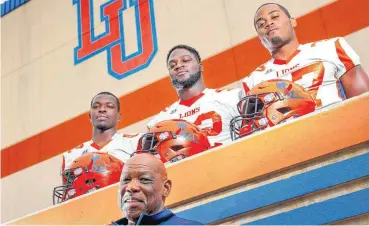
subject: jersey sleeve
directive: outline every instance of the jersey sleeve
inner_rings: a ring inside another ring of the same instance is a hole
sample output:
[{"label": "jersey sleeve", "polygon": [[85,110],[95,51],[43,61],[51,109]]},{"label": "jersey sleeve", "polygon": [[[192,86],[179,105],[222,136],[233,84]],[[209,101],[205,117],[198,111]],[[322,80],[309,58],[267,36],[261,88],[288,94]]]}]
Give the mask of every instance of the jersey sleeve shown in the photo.
[{"label": "jersey sleeve", "polygon": [[340,37],[339,37],[334,39],[333,38],[336,57],[334,58],[334,62],[336,66],[337,70],[336,76],[337,78],[338,79],[348,71],[354,67],[360,64],[360,59],[359,57],[349,44],[348,44],[344,38]]},{"label": "jersey sleeve", "polygon": [[62,167],[62,172],[63,172],[67,169],[69,169],[70,164],[77,158],[82,155],[84,150],[85,150],[84,145],[80,145],[80,146],[73,149],[64,153],[63,152]]},{"label": "jersey sleeve", "polygon": [[[148,130],[154,126],[154,125],[163,120],[164,111],[162,111],[156,115],[148,122],[146,126],[147,126]],[[169,109],[164,110],[166,111]]]},{"label": "jersey sleeve", "polygon": [[120,135],[114,138],[114,142],[111,146],[107,147],[106,152],[122,161],[124,163],[135,153],[137,149],[137,145],[138,141],[141,136],[141,133],[131,133],[123,134],[117,133]]},{"label": "jersey sleeve", "polygon": [[236,115],[238,114],[237,105],[243,95],[243,90],[239,88],[235,88],[233,89],[223,91],[221,91],[225,93],[218,99],[221,102],[225,109],[227,111],[232,115]]},{"label": "jersey sleeve", "polygon": [[140,139],[144,133],[137,133],[133,136],[128,137],[124,138],[129,140],[128,141],[130,145],[131,149],[130,154],[131,155],[137,151],[140,146],[139,143]]},{"label": "jersey sleeve", "polygon": [[242,91],[242,96],[243,96],[247,95],[250,90],[256,85],[255,78],[258,74],[263,73],[264,73],[265,69],[265,66],[263,65],[261,65],[242,80],[242,86],[241,88],[243,92]]},{"label": "jersey sleeve", "polygon": [[163,111],[162,111],[153,117],[147,124],[147,126],[146,124],[148,130],[154,126],[156,124],[164,120],[168,119],[168,113],[169,111],[173,111],[175,108],[173,110],[173,106],[165,108]]},{"label": "jersey sleeve", "polygon": [[60,175],[62,175],[62,174],[65,170],[65,157],[63,153],[62,158],[62,163],[60,169]]},{"label": "jersey sleeve", "polygon": [[148,130],[154,126],[158,121],[158,116],[160,115],[156,115],[151,119],[150,120],[147,124],[147,126],[146,124],[147,130]]},{"label": "jersey sleeve", "polygon": [[[227,143],[231,141],[230,132],[230,123],[233,118],[239,115],[237,108],[237,105],[240,99],[240,94],[242,90],[238,88],[237,89],[218,91],[216,96],[212,101],[208,103],[216,114],[221,119],[220,124],[221,122],[221,127],[217,129],[217,125],[212,122],[210,127],[212,131],[214,130],[217,134],[212,135],[208,135],[209,143],[214,147]],[[204,120],[204,126],[206,123]],[[206,127],[201,129],[207,129]]]}]

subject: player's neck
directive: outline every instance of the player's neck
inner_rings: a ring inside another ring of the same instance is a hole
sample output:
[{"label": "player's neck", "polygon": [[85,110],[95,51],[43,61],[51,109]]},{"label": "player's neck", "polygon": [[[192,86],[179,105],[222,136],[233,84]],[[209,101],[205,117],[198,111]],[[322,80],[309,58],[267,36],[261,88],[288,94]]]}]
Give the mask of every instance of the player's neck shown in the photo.
[{"label": "player's neck", "polygon": [[112,128],[104,131],[94,128],[93,132],[93,136],[92,141],[99,146],[103,146],[104,145],[108,142],[109,142],[116,132],[116,128]]},{"label": "player's neck", "polygon": [[281,47],[276,49],[271,52],[272,56],[273,59],[286,60],[288,60],[295,52],[298,48],[299,46],[299,42],[295,39],[287,43]]},{"label": "player's neck", "polygon": [[201,78],[201,80],[191,87],[186,89],[182,89],[177,91],[179,96],[179,99],[182,100],[187,100],[199,95],[201,93],[205,90],[205,86],[202,80]]}]

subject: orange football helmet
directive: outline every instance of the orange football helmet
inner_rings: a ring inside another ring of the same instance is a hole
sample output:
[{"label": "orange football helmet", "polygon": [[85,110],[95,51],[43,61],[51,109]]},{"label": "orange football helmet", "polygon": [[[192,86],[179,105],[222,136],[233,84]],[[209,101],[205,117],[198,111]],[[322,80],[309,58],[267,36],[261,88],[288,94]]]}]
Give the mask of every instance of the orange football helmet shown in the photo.
[{"label": "orange football helmet", "polygon": [[314,100],[310,94],[303,89],[305,88],[286,80],[269,80],[260,83],[250,90],[245,97],[240,100],[237,106],[240,116],[234,117],[231,121],[231,138],[234,140],[248,135],[256,131],[279,124],[292,119],[315,111],[316,105]]},{"label": "orange football helmet", "polygon": [[114,183],[119,182],[123,166],[123,162],[116,158],[106,153],[91,152],[82,155],[74,160],[71,164],[70,167],[62,172],[63,185],[54,188],[53,195],[53,203],[56,204],[79,196],[96,190]]},{"label": "orange football helmet", "polygon": [[187,157],[197,154],[206,150],[210,149],[210,144],[206,135],[194,124],[181,119],[174,119],[172,120],[166,120],[158,123],[151,128],[148,133],[144,134],[139,141],[139,149],[138,153],[143,152],[149,152],[153,154],[159,155],[163,162],[175,162]]}]

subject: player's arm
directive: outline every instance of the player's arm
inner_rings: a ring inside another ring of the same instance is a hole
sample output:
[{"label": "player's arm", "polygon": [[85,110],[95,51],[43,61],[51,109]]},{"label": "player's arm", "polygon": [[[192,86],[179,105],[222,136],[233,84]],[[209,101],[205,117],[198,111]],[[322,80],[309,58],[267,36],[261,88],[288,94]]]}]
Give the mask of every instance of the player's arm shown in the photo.
[{"label": "player's arm", "polygon": [[[132,157],[138,150],[142,150],[142,148],[140,143],[140,139],[144,133],[136,133],[134,134],[124,134],[123,137],[127,140],[129,141],[129,149],[127,153],[129,154],[128,159],[124,160],[125,163],[130,157]],[[147,126],[147,130],[149,129]]]},{"label": "player's arm", "polygon": [[65,158],[63,154],[62,156],[62,163],[60,169],[60,175],[62,179],[62,184],[66,183],[65,182],[64,178],[63,177],[63,173],[65,169]]},{"label": "player's arm", "polygon": [[152,117],[146,125],[147,131],[148,132],[153,126],[159,122],[167,119],[165,112],[169,111],[168,107],[167,109],[166,107],[165,109]]},{"label": "player's arm", "polygon": [[64,152],[62,155],[61,173],[62,173],[67,169],[69,169],[69,165],[78,157],[82,155],[84,149],[83,148],[85,144],[84,143],[71,150]]},{"label": "player's arm", "polygon": [[264,64],[257,68],[248,75],[241,80],[241,87],[240,87],[242,91],[240,97],[241,98],[248,94],[249,92],[256,84],[255,78],[262,76],[265,74],[266,68]]},{"label": "player's arm", "polygon": [[62,163],[60,167],[60,175],[62,180],[62,184],[65,185],[66,185],[67,181],[67,179],[64,173],[67,168],[68,170],[68,162],[70,158],[70,151],[63,153],[62,158]]},{"label": "player's arm", "polygon": [[337,56],[337,61],[336,65],[338,70],[337,73],[339,79],[342,85],[345,92],[346,97],[349,98],[359,95],[365,92],[369,91],[369,80],[368,76],[362,67],[360,63],[360,58],[353,49],[346,41],[343,37],[339,37],[336,39],[331,39],[332,41],[334,40],[334,45]]},{"label": "player's arm", "polygon": [[157,122],[156,117],[154,117],[147,123],[146,128],[146,132],[148,132],[149,131],[151,127],[153,127],[156,123]]},{"label": "player's arm", "polygon": [[350,98],[361,94],[369,91],[369,78],[367,74],[364,70],[361,65],[357,65],[348,71],[342,76],[340,80],[345,92],[347,98]]}]

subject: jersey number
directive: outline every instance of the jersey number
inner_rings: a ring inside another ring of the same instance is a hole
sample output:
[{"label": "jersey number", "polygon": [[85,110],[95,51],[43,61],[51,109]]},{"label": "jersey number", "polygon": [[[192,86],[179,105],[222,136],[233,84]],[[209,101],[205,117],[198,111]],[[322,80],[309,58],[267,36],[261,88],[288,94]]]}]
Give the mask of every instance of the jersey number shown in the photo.
[{"label": "jersey number", "polygon": [[324,74],[324,66],[322,62],[318,62],[311,65],[302,68],[294,72],[292,72],[292,82],[304,86],[302,87],[307,87],[307,90],[309,93],[314,99],[316,103],[317,107],[323,106],[318,92],[319,87],[322,85]]},{"label": "jersey number", "polygon": [[204,113],[198,116],[194,123],[195,125],[200,126],[204,120],[212,120],[212,127],[207,127],[200,130],[203,131],[204,131],[207,136],[216,136],[220,134],[222,130],[222,120],[220,115],[214,111],[209,111],[211,112]]}]

